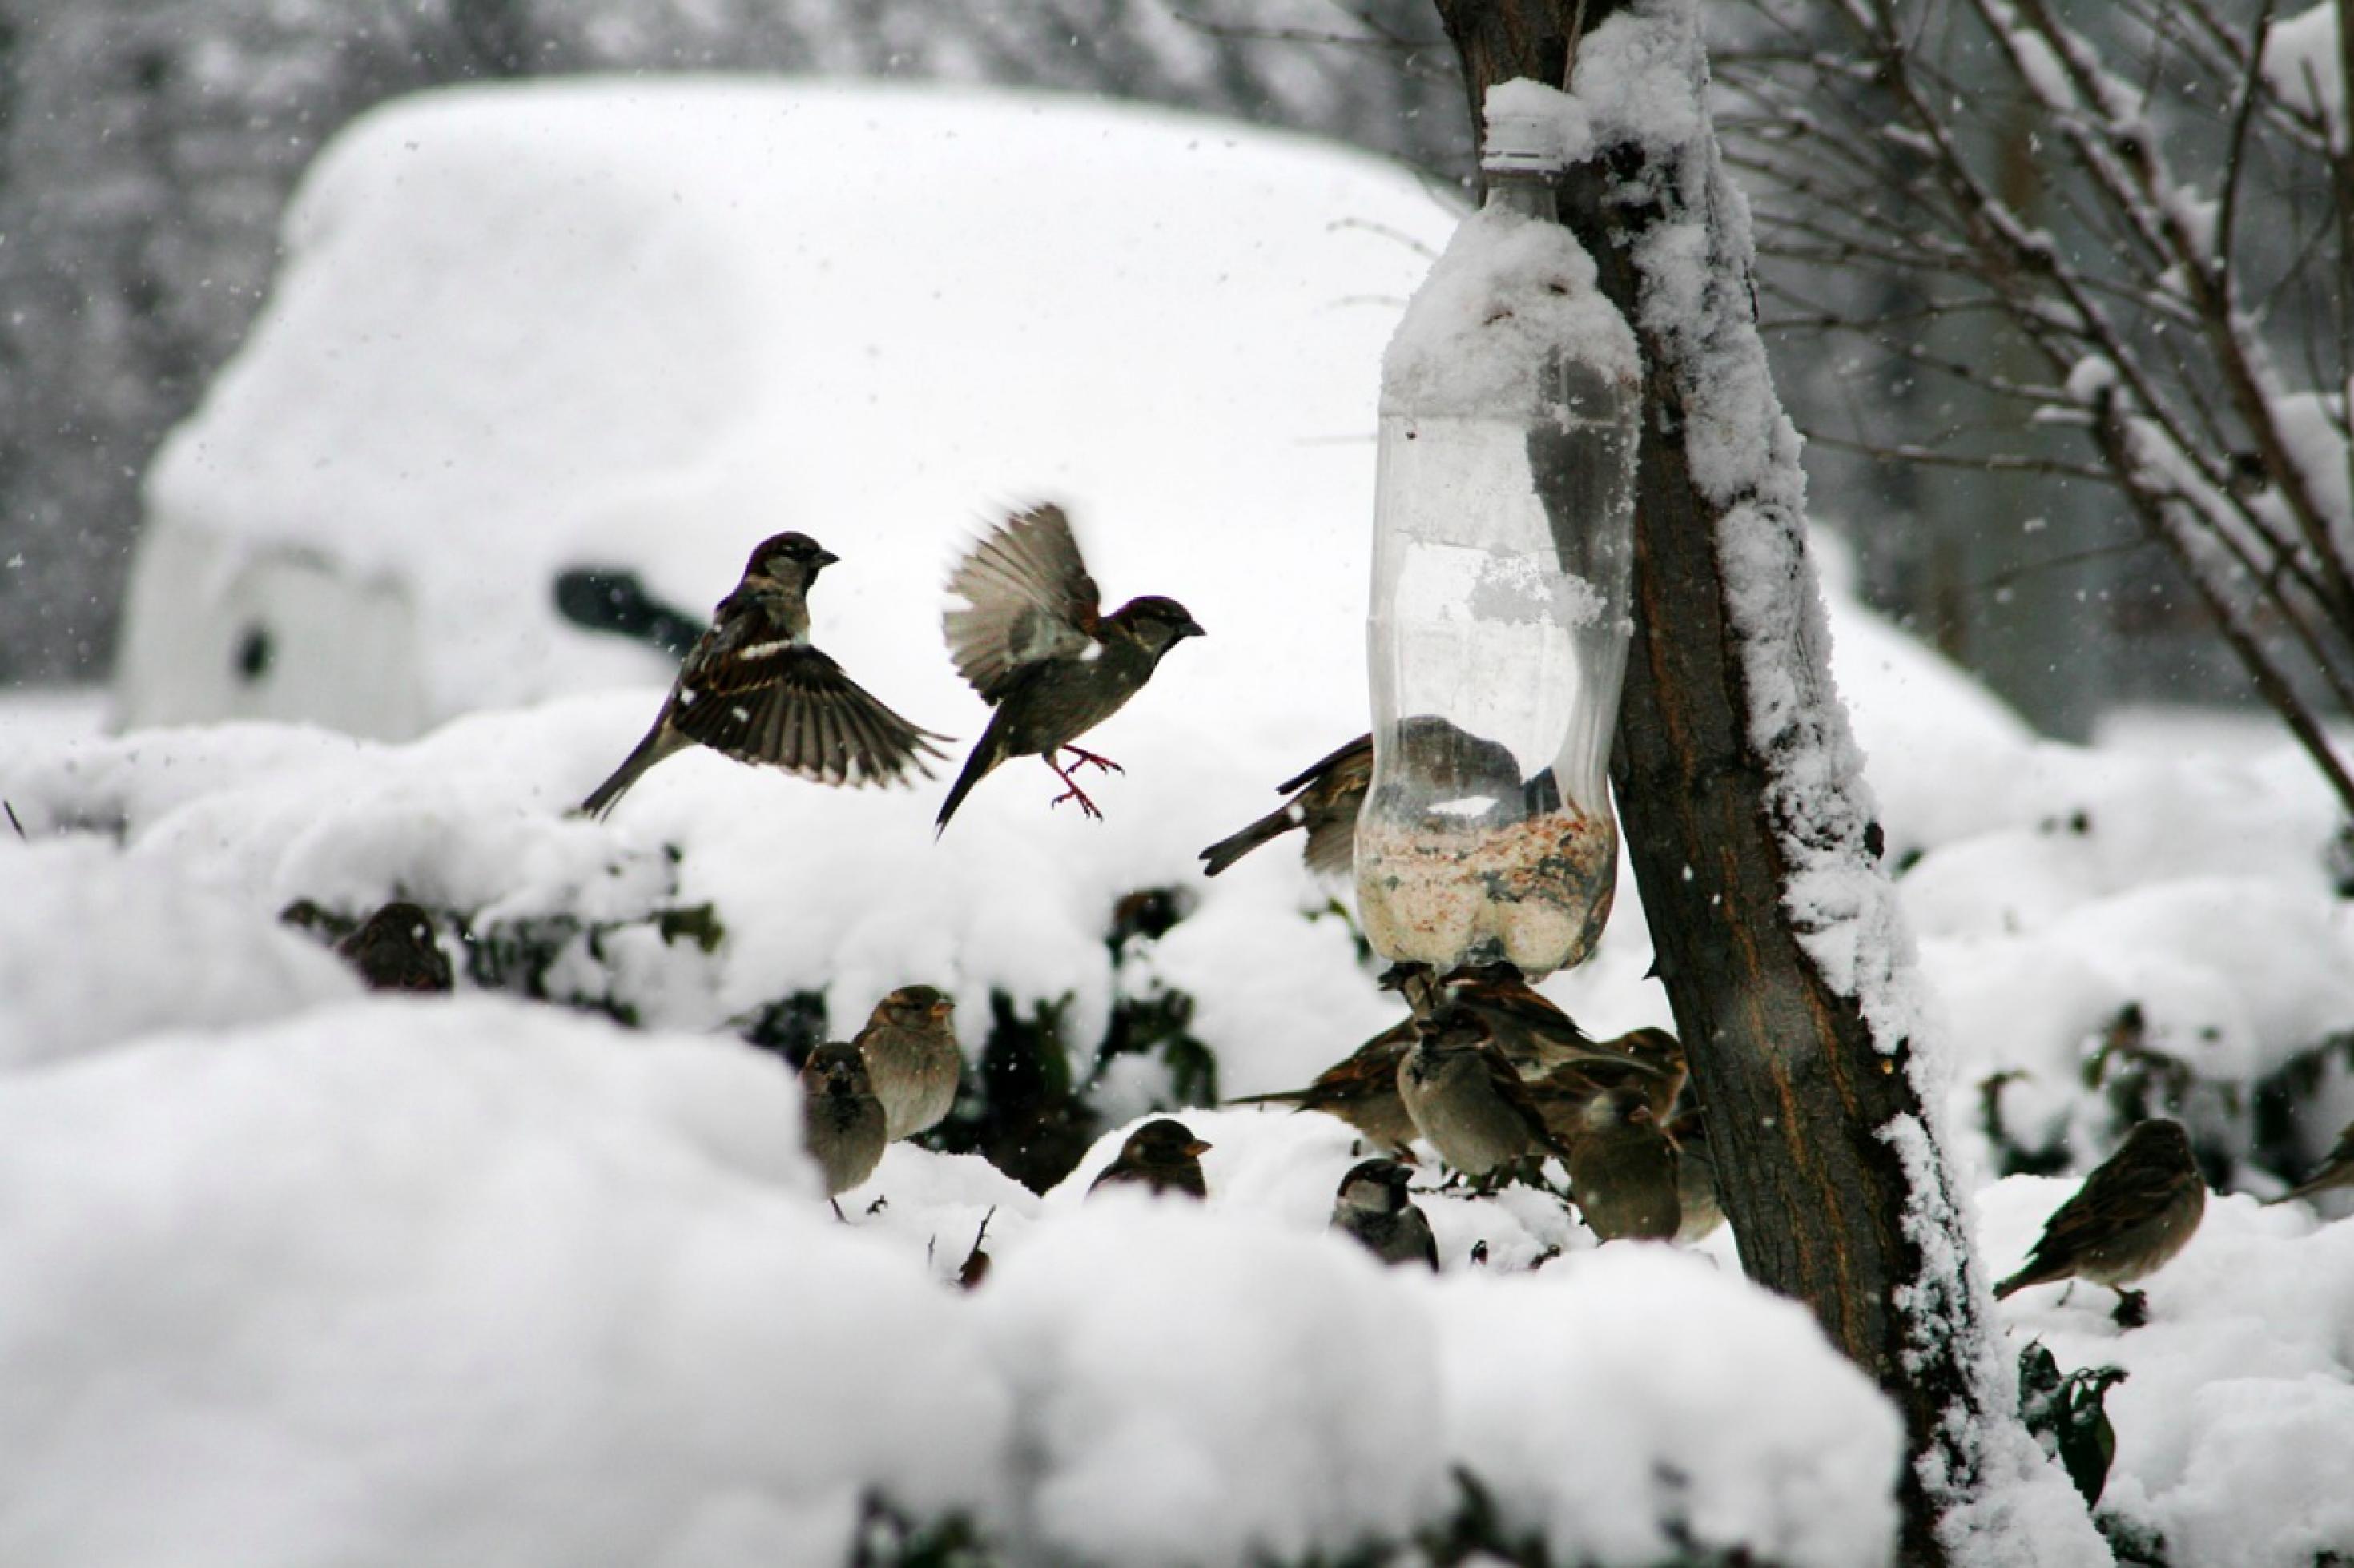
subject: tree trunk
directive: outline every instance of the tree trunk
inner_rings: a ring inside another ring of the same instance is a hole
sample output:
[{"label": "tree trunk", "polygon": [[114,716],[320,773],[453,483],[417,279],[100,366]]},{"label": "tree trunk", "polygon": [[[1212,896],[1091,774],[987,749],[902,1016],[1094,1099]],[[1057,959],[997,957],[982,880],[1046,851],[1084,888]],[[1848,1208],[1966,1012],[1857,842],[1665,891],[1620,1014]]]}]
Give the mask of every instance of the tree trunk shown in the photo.
[{"label": "tree trunk", "polygon": [[[1907,1008],[1875,1005],[1910,988],[1909,956],[1859,784],[1806,771],[1847,740],[1817,635],[1788,638],[1782,667],[1760,669],[1755,627],[1739,624],[1722,547],[1729,516],[1743,513],[1742,592],[1763,569],[1788,578],[1773,591],[1810,599],[1815,588],[1804,556],[1794,441],[1776,429],[1745,431],[1789,469],[1787,494],[1710,494],[1695,480],[1688,433],[1711,416],[1697,342],[1756,332],[1745,222],[1729,241],[1696,40],[1692,45],[1693,130],[1675,147],[1603,139],[1564,182],[1561,215],[1598,265],[1600,286],[1637,332],[1647,367],[1635,560],[1635,638],[1612,770],[1626,837],[1667,991],[1691,1062],[1726,1208],[1749,1277],[1809,1305],[1831,1340],[1877,1380],[1904,1415],[1914,1461],[1903,1484],[1905,1563],[1942,1563],[1941,1511],[1978,1493],[1988,1423],[2009,1423],[2011,1383],[1988,1339],[1985,1288],[1965,1283],[1967,1240],[1928,1130],[1935,1122],[1912,1064]],[[1464,65],[1475,126],[1489,86],[1518,76],[1565,87],[1577,43],[1622,5],[1611,0],[1437,0]],[[1826,871],[1874,889],[1854,913],[1858,950],[1877,943],[1883,971],[1832,976],[1789,916],[1795,875]],[[1645,319],[1644,242],[1672,226],[1707,235],[1712,299],[1730,305],[1714,323]],[[1778,712],[1761,731],[1759,707],[1770,702]],[[1782,424],[1767,392],[1765,424]]]}]

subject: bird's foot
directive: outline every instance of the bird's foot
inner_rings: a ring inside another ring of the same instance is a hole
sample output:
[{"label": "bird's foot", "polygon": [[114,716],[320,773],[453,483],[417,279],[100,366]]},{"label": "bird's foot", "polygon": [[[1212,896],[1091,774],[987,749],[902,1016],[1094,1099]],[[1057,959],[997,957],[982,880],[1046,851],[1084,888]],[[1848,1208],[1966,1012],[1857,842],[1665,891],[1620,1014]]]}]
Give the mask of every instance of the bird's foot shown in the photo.
[{"label": "bird's foot", "polygon": [[1077,747],[1067,745],[1064,748],[1078,759],[1073,766],[1092,765],[1103,771],[1125,773],[1122,767],[1108,758]]},{"label": "bird's foot", "polygon": [[1076,800],[1084,815],[1097,821],[1103,821],[1103,813],[1075,783],[1070,783],[1066,780],[1067,788],[1064,793],[1050,800],[1050,808],[1058,806],[1066,800]]},{"label": "bird's foot", "polygon": [[1076,800],[1086,816],[1099,821],[1103,820],[1103,813],[1085,793],[1075,779],[1049,756],[1045,759],[1049,767],[1066,785],[1066,791],[1050,801],[1050,808],[1058,806],[1066,800]]},{"label": "bird's foot", "polygon": [[871,1217],[881,1213],[886,1210],[888,1205],[887,1196],[878,1196],[865,1210],[865,1214]]},{"label": "bird's foot", "polygon": [[2114,1320],[2123,1329],[2133,1329],[2146,1325],[2148,1319],[2148,1313],[2146,1292],[2117,1288],[2118,1302],[2112,1315]]},{"label": "bird's foot", "polygon": [[848,1222],[839,1203],[838,1199],[830,1198],[829,1202],[836,1220],[847,1225]]}]

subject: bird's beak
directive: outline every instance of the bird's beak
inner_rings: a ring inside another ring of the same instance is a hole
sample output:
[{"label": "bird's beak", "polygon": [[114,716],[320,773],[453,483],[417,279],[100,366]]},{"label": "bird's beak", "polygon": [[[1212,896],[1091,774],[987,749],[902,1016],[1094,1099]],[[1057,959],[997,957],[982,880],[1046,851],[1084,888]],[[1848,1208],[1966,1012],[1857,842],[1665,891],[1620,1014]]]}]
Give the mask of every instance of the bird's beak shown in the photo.
[{"label": "bird's beak", "polygon": [[1188,1143],[1185,1150],[1187,1155],[1196,1157],[1210,1150],[1214,1146],[1205,1141],[1196,1139]]},{"label": "bird's beak", "polygon": [[1197,623],[1189,619],[1177,627],[1177,637],[1181,640],[1187,637],[1206,637],[1206,631]]},{"label": "bird's beak", "polygon": [[813,568],[822,568],[826,566],[838,563],[840,557],[832,552],[821,548],[813,559]]},{"label": "bird's beak", "polygon": [[931,1004],[928,1010],[928,1016],[935,1021],[945,1019],[952,1012],[954,1004],[951,1001],[943,1000]]}]

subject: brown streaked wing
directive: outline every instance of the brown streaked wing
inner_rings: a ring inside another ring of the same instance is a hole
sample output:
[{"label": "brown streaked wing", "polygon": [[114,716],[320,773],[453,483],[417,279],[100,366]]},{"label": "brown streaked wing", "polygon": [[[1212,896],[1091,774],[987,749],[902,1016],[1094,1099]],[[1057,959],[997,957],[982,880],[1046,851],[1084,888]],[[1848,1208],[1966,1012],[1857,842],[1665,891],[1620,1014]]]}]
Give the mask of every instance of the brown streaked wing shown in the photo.
[{"label": "brown streaked wing", "polygon": [[992,529],[956,565],[947,589],[965,604],[947,609],[942,625],[956,669],[987,701],[1001,701],[1021,668],[1044,659],[1078,653],[1095,639],[1099,616],[1098,589],[1086,569],[1066,516],[1059,506],[1044,504],[1016,513]]},{"label": "brown streaked wing", "polygon": [[849,678],[833,659],[814,648],[779,643],[747,651],[713,673],[721,680],[695,687],[695,698],[674,707],[672,723],[683,735],[739,760],[774,766],[820,783],[858,785],[902,782],[909,767],[929,779],[924,756],[946,759],[929,741],[947,739],[909,723]]}]

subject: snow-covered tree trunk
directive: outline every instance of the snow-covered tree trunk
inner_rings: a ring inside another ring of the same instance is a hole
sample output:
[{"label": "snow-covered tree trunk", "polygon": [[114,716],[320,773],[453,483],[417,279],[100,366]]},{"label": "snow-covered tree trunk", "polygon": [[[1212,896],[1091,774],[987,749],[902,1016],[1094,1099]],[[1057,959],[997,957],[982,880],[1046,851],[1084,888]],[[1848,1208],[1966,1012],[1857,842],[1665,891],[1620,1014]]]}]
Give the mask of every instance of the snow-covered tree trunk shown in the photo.
[{"label": "snow-covered tree trunk", "polygon": [[1598,264],[1602,288],[1636,328],[1647,366],[1636,562],[1637,632],[1613,769],[1619,807],[1665,984],[1692,1064],[1726,1209],[1751,1277],[1809,1304],[1831,1339],[1878,1379],[1905,1416],[1914,1460],[1906,1488],[1905,1562],[2105,1561],[2105,1547],[2016,1420],[2016,1374],[1991,1328],[1991,1302],[1971,1260],[1966,1214],[1935,1134],[1941,1075],[1893,887],[1877,863],[1878,832],[1845,713],[1830,685],[1820,599],[1804,545],[1804,488],[1797,440],[1773,393],[1755,323],[1747,207],[1723,175],[1705,101],[1706,67],[1692,0],[1437,0],[1462,58],[1476,118],[1488,86],[1520,76],[1568,88],[1590,121],[1589,157],[1567,176],[1562,213]]}]

